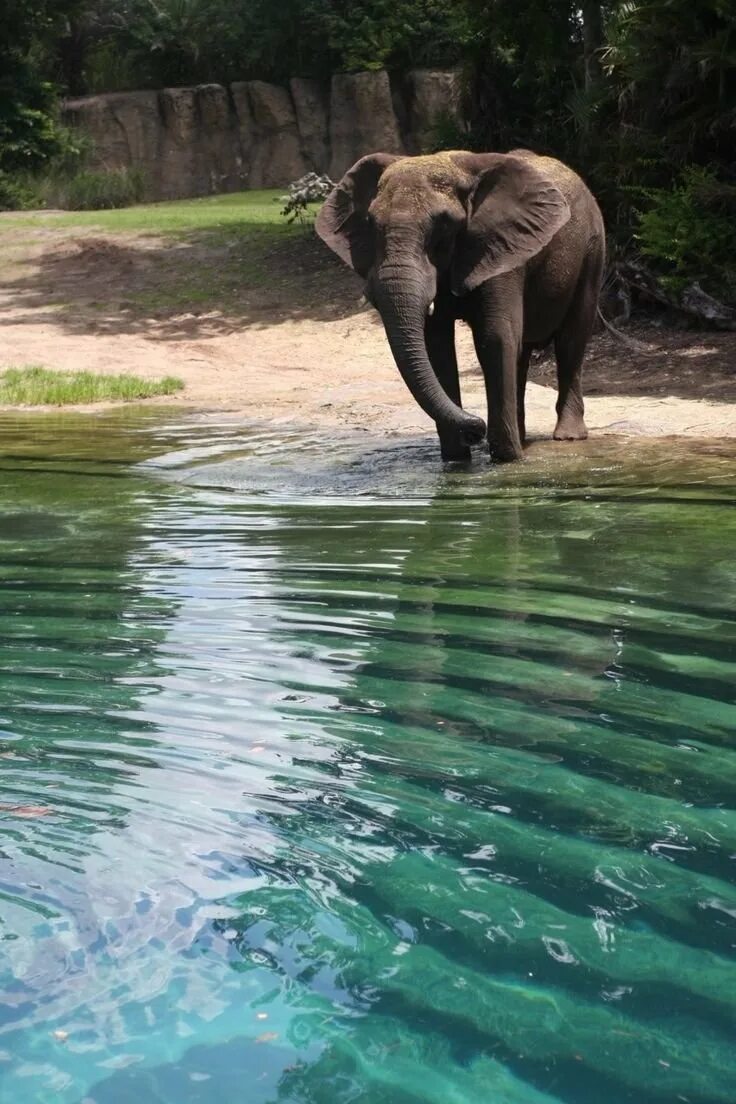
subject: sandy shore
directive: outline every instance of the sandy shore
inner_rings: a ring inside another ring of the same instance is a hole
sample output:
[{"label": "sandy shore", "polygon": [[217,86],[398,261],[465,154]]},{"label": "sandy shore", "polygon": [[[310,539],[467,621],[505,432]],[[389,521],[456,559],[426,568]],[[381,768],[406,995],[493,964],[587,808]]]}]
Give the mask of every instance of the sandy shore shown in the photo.
[{"label": "sandy shore", "polygon": [[[183,395],[161,402],[196,409],[230,411],[252,418],[370,429],[378,433],[434,432],[434,427],[411,398],[392,361],[380,320],[370,308],[357,308],[363,285],[315,240],[270,257],[268,283],[238,286],[236,296],[222,310],[144,309],[135,296],[167,290],[179,273],[202,268],[204,284],[228,253],[200,245],[177,246],[149,235],[106,235],[68,231],[15,229],[12,219],[3,223],[2,255],[6,263],[0,277],[1,366],[39,364],[60,370],[85,368],[102,373],[129,372],[152,378],[175,374],[185,382]],[[736,335],[685,332],[647,325],[635,328],[635,349],[602,331],[593,338],[586,364],[587,423],[591,432],[644,436],[736,437]],[[554,365],[549,357],[533,363],[527,397],[527,423],[531,436],[551,435],[554,423]],[[464,406],[485,415],[485,392],[467,327],[457,327]]]},{"label": "sandy shore", "polygon": [[[432,423],[414,403],[392,361],[382,329],[373,312],[365,311],[333,320],[285,319],[224,331],[218,324],[209,333],[206,318],[197,318],[197,336],[189,336],[186,316],[181,318],[182,335],[177,341],[162,337],[156,320],[134,333],[68,333],[57,323],[53,312],[40,312],[32,319],[5,315],[3,360],[8,364],[39,363],[58,369],[86,368],[100,372],[132,371],[148,379],[174,373],[186,383],[182,397],[160,401],[167,404],[241,413],[244,417],[329,424],[391,432],[432,431]],[[587,425],[592,432],[637,435],[736,436],[736,404],[668,395],[587,395]],[[485,394],[468,330],[462,326],[458,333],[464,406],[484,414]],[[527,393],[527,423],[531,435],[550,435],[554,424],[555,389],[530,381]],[[588,367],[588,381],[595,385],[595,367]]]}]

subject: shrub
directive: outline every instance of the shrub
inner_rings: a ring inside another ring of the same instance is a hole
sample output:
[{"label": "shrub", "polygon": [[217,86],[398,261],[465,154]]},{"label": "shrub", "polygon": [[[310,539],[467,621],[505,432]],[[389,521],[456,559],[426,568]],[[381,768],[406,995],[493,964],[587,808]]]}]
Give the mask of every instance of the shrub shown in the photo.
[{"label": "shrub", "polygon": [[462,122],[451,112],[440,112],[432,121],[426,152],[431,153],[447,150],[474,150],[482,148],[481,142],[478,136],[472,132],[470,127]]},{"label": "shrub", "polygon": [[19,170],[11,174],[0,169],[0,209],[55,207],[71,210],[89,210],[125,207],[142,201],[145,189],[145,175],[142,170],[135,168],[95,171],[85,167],[92,151],[89,139],[66,128],[57,126],[55,130],[56,149],[44,167],[31,172]]},{"label": "shrub", "polygon": [[70,210],[86,210],[109,209],[130,206],[143,200],[145,188],[145,175],[142,170],[135,168],[101,171],[94,171],[82,168],[68,175],[64,173],[52,174],[41,182],[39,189],[43,205]]},{"label": "shrub", "polygon": [[0,171],[7,173],[33,172],[41,168],[58,152],[63,140],[63,134],[55,114],[55,90],[50,82],[42,80],[33,61],[7,46],[2,37],[7,27],[0,21]]},{"label": "shrub", "polygon": [[310,172],[289,185],[287,194],[280,197],[280,201],[284,204],[281,213],[290,224],[297,220],[303,224],[309,223],[309,204],[318,204],[323,202],[335,186],[328,176]]},{"label": "shrub", "polygon": [[11,175],[0,170],[0,211],[24,209],[38,205],[38,195],[34,182],[21,175]]},{"label": "shrub", "polygon": [[[3,168],[4,156],[0,155],[0,210],[13,210],[44,206],[44,191],[50,180],[70,175],[82,165],[89,150],[88,140],[48,118],[48,125],[53,128],[53,152],[49,153],[44,164],[38,157],[27,162],[17,161],[9,168]],[[2,139],[3,128],[0,124],[0,143]],[[51,149],[50,141],[46,148]]]},{"label": "shrub", "polygon": [[648,204],[648,209],[639,213],[638,239],[642,253],[652,260],[664,286],[676,294],[697,280],[712,294],[731,302],[736,301],[736,270],[733,259],[736,254],[736,184],[722,182],[709,168],[691,166],[683,171],[679,180],[672,189],[648,189],[642,193]]}]

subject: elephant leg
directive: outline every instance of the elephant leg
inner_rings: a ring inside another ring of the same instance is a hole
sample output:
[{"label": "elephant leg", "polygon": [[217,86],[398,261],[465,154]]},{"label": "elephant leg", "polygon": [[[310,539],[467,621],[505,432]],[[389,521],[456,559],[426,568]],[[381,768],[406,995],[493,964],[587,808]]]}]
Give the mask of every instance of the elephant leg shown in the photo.
[{"label": "elephant leg", "polygon": [[525,408],[525,394],[532,347],[524,344],[520,353],[517,369],[517,416],[520,441],[523,447],[526,443]]},{"label": "elephant leg", "polygon": [[499,461],[510,461],[522,458],[523,448],[520,427],[519,404],[524,402],[519,387],[520,364],[522,360],[522,285],[518,287],[516,273],[487,282],[478,289],[476,306],[472,313],[471,322],[476,352],[484,375],[488,402],[488,444],[491,457]]},{"label": "elephant leg", "polygon": [[[448,296],[437,295],[434,314],[427,318],[425,326],[425,338],[430,362],[440,384],[447,395],[457,406],[461,406],[461,396],[455,344],[455,321],[452,303]],[[460,431],[438,426],[437,430],[440,442],[442,460],[447,461],[466,461],[471,459],[471,449],[462,441]]]},{"label": "elephant leg", "polygon": [[555,337],[555,353],[557,362],[558,398],[556,405],[557,423],[553,436],[555,440],[579,440],[587,438],[587,430],[584,420],[584,404],[582,392],[582,368],[585,351],[593,330],[598,302],[604,262],[603,253],[601,249],[588,255],[570,307],[561,327]]}]

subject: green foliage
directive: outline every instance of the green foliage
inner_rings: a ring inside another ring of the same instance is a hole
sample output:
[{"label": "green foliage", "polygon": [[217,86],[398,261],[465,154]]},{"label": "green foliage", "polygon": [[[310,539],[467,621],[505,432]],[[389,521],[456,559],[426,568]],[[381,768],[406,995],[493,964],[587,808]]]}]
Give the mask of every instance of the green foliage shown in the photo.
[{"label": "green foliage", "polygon": [[48,158],[43,168],[34,172],[0,173],[0,209],[26,209],[49,207],[71,210],[92,210],[124,207],[141,202],[145,189],[145,173],[137,168],[102,171],[93,171],[84,167],[90,152],[89,143],[85,138],[63,127],[57,127],[55,135],[55,154]]},{"label": "green foliage", "polygon": [[0,170],[5,171],[33,171],[59,150],[59,137],[53,114],[53,90],[50,84],[36,79],[36,75],[29,69],[18,63],[15,67],[15,79],[12,90],[8,88],[9,80],[0,81],[0,162]]},{"label": "green foliage", "polygon": [[455,114],[448,112],[438,114],[434,119],[426,152],[430,153],[445,150],[469,149],[474,150],[481,148],[481,143],[477,134],[459,122]]},{"label": "green foliage", "polygon": [[328,2],[322,4],[322,18],[337,65],[342,71],[356,71],[386,68],[403,71],[409,68],[451,65],[458,61],[472,33],[465,3],[449,3],[445,0],[352,0],[352,3]]},{"label": "green foliage", "polygon": [[41,183],[39,191],[43,206],[71,210],[99,210],[126,207],[141,202],[145,188],[145,174],[139,168],[125,168],[117,170],[96,171],[80,168],[70,174],[61,173],[50,176]]},{"label": "green foliage", "polygon": [[[60,151],[61,137],[54,115],[55,90],[49,74],[45,72],[43,46],[51,37],[61,13],[61,0],[4,0],[0,13],[0,174],[31,173]],[[15,201],[10,193],[14,190],[5,185],[3,189],[6,203]]]},{"label": "green foliage", "polygon": [[146,0],[127,0],[128,13],[125,27],[118,30],[116,37],[124,42],[124,55],[128,60],[131,76],[137,75],[141,84],[178,85],[213,79],[224,66],[218,65],[221,60],[220,45],[224,36],[227,43],[225,19],[228,6],[218,0],[160,0],[156,3]]},{"label": "green foliage", "polygon": [[672,188],[647,189],[643,194],[649,208],[639,215],[638,239],[642,253],[653,261],[664,285],[677,293],[696,280],[710,293],[731,302],[736,301],[736,185],[724,183],[708,168],[693,166],[684,170],[677,184]]},{"label": "green foliage", "polygon": [[17,174],[13,175],[0,171],[0,211],[19,210],[30,208],[38,205],[38,194],[36,188],[29,182],[28,178]]},{"label": "green foliage", "polygon": [[84,86],[91,91],[255,78],[283,81],[296,74],[324,79],[333,73],[387,68],[398,72],[413,66],[443,66],[457,63],[472,33],[465,0],[350,0],[248,0],[112,0],[85,0],[76,21],[76,40],[82,53],[81,67]]},{"label": "green foliage", "polygon": [[17,368],[9,368],[0,373],[0,404],[29,406],[82,404],[109,401],[137,401],[163,395],[172,395],[183,389],[183,382],[174,376],[156,380],[146,380],[128,374],[110,375],[101,375],[86,371],[72,372],[57,372],[38,366],[26,366]]},{"label": "green foliage", "polygon": [[330,0],[255,0],[238,7],[236,18],[227,25],[227,50],[232,59],[228,67],[233,79],[254,78],[284,82],[296,75],[323,79],[341,67],[334,54],[329,37],[327,22],[331,6]]},{"label": "green foliage", "polygon": [[620,119],[624,125],[640,128],[665,142],[668,159],[680,161],[733,158],[733,127],[736,120],[736,7],[731,0],[651,0],[637,3],[627,0],[613,5],[607,29],[607,43],[602,55],[606,72],[618,94]]},{"label": "green foliage", "polygon": [[530,0],[515,4],[502,0],[464,0],[474,31],[469,47],[469,60],[475,75],[475,126],[482,132],[486,148],[506,148],[522,145],[551,149],[558,147],[560,136],[571,130],[563,121],[567,112],[566,101],[583,79],[582,33],[578,18],[578,6],[566,0]]}]

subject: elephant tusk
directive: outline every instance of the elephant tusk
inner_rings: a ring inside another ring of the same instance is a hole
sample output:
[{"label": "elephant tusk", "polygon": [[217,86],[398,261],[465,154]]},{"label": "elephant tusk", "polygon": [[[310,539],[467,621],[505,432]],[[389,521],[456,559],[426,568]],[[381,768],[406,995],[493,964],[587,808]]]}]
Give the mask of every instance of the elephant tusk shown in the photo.
[{"label": "elephant tusk", "polygon": [[428,317],[432,317],[434,313],[435,309],[435,304],[433,300],[429,305],[428,310]]},{"label": "elephant tusk", "polygon": [[361,295],[358,301],[358,306],[362,308],[368,305],[368,301],[366,295]]}]

